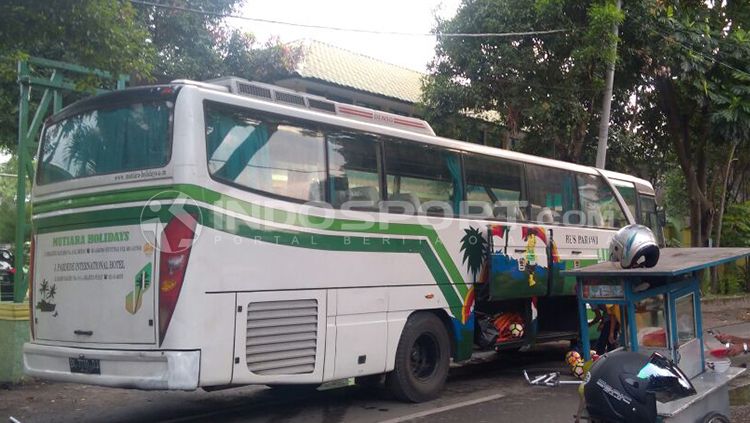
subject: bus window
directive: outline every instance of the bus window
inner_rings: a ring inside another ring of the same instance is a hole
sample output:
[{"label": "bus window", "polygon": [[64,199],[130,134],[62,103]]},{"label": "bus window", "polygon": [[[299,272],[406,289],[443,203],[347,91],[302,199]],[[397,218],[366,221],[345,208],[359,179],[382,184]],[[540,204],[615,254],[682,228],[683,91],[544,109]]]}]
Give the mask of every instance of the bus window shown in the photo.
[{"label": "bus window", "polygon": [[377,210],[380,202],[379,158],[377,142],[371,136],[340,130],[339,131],[327,134],[331,200],[331,204],[338,209],[347,202],[351,202],[350,206],[354,209],[366,209]]},{"label": "bus window", "polygon": [[616,188],[630,210],[632,215],[637,219],[638,214],[637,209],[637,192],[634,183],[620,180],[616,179],[610,179],[611,182]]},{"label": "bus window", "polygon": [[657,212],[657,204],[654,196],[650,195],[640,194],[639,197],[641,211],[638,222],[650,228],[657,238],[660,245],[664,245],[664,239]]},{"label": "bus window", "polygon": [[165,102],[135,103],[116,108],[101,110],[93,110],[73,116],[49,126],[46,130],[43,138],[39,164],[38,183],[41,185],[85,177],[166,166],[170,156],[170,124],[172,113],[172,102]]},{"label": "bus window", "polygon": [[513,221],[523,221],[525,217],[520,203],[522,199],[523,169],[520,164],[510,161],[497,158],[472,154],[467,154],[464,158],[467,203],[462,213],[471,217],[492,218]]},{"label": "bus window", "polygon": [[566,213],[577,210],[575,195],[575,181],[571,172],[565,170],[536,165],[526,165],[529,208],[530,212],[529,220],[544,223],[578,223],[569,221],[569,218],[564,219]]},{"label": "bus window", "polygon": [[588,226],[614,228],[619,228],[627,225],[628,223],[623,211],[614,194],[610,187],[600,176],[585,174],[578,174],[577,179],[581,211],[582,211],[586,221],[584,223]]},{"label": "bus window", "polygon": [[236,108],[220,107],[206,104],[206,135],[209,172],[214,178],[252,189],[303,201],[323,201],[325,174],[324,139],[322,133],[312,129],[298,126]]},{"label": "bus window", "polygon": [[456,153],[429,147],[415,143],[399,142],[390,140],[385,143],[385,164],[388,202],[386,206],[388,212],[412,214],[419,213],[434,215],[456,215],[463,198],[460,159]]}]

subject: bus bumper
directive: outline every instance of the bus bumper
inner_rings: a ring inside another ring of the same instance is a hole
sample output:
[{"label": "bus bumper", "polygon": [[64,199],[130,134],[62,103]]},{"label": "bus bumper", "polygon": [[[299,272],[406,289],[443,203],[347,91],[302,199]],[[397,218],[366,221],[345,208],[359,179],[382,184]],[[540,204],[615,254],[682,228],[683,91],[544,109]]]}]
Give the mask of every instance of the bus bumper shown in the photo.
[{"label": "bus bumper", "polygon": [[[51,380],[123,388],[132,388],[148,390],[195,390],[199,385],[200,351],[143,351],[72,348],[25,343],[23,349],[24,372],[28,375]],[[98,359],[100,374],[71,373],[71,359]]]}]

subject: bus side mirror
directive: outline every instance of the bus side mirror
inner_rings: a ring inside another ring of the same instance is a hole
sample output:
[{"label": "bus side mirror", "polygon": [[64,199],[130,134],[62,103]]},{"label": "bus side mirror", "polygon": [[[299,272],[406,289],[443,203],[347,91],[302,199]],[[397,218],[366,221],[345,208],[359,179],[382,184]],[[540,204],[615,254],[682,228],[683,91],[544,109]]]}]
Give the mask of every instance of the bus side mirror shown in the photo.
[{"label": "bus side mirror", "polygon": [[659,226],[659,227],[663,228],[666,227],[667,223],[666,210],[660,207],[657,211],[657,218]]}]

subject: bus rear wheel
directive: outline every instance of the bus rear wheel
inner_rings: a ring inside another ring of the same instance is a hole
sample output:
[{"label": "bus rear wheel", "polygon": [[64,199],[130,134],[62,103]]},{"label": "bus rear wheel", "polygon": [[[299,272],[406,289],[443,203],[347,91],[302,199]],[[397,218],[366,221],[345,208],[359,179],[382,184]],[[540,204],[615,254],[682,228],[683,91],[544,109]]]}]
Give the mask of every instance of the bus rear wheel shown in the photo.
[{"label": "bus rear wheel", "polygon": [[397,398],[404,401],[417,402],[427,401],[437,397],[442,389],[448,374],[450,358],[450,341],[445,326],[438,317],[430,313],[418,313],[408,319],[400,338],[396,353],[394,370],[387,375],[386,382],[388,388]]}]

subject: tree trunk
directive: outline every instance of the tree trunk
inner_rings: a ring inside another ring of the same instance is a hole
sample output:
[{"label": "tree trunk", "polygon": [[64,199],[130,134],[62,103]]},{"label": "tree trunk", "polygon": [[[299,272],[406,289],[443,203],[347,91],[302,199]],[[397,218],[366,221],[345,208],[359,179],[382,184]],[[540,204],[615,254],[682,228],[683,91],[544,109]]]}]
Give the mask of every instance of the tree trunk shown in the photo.
[{"label": "tree trunk", "polygon": [[[726,202],[728,182],[731,169],[731,164],[733,160],[737,145],[737,143],[733,142],[730,148],[725,166],[722,170],[721,174],[723,178],[720,193],[718,213],[716,215],[717,222],[716,227],[716,241],[713,246],[717,248],[721,246],[721,235],[723,222],[723,218]],[[711,287],[713,292],[717,293],[719,286],[719,280],[718,267],[715,266],[711,268]]]},{"label": "tree trunk", "polygon": [[721,247],[721,237],[723,221],[723,215],[725,210],[728,184],[731,168],[731,164],[734,159],[737,143],[733,142],[730,148],[727,161],[724,170],[724,176],[721,193],[718,214],[717,233],[715,247]]}]

